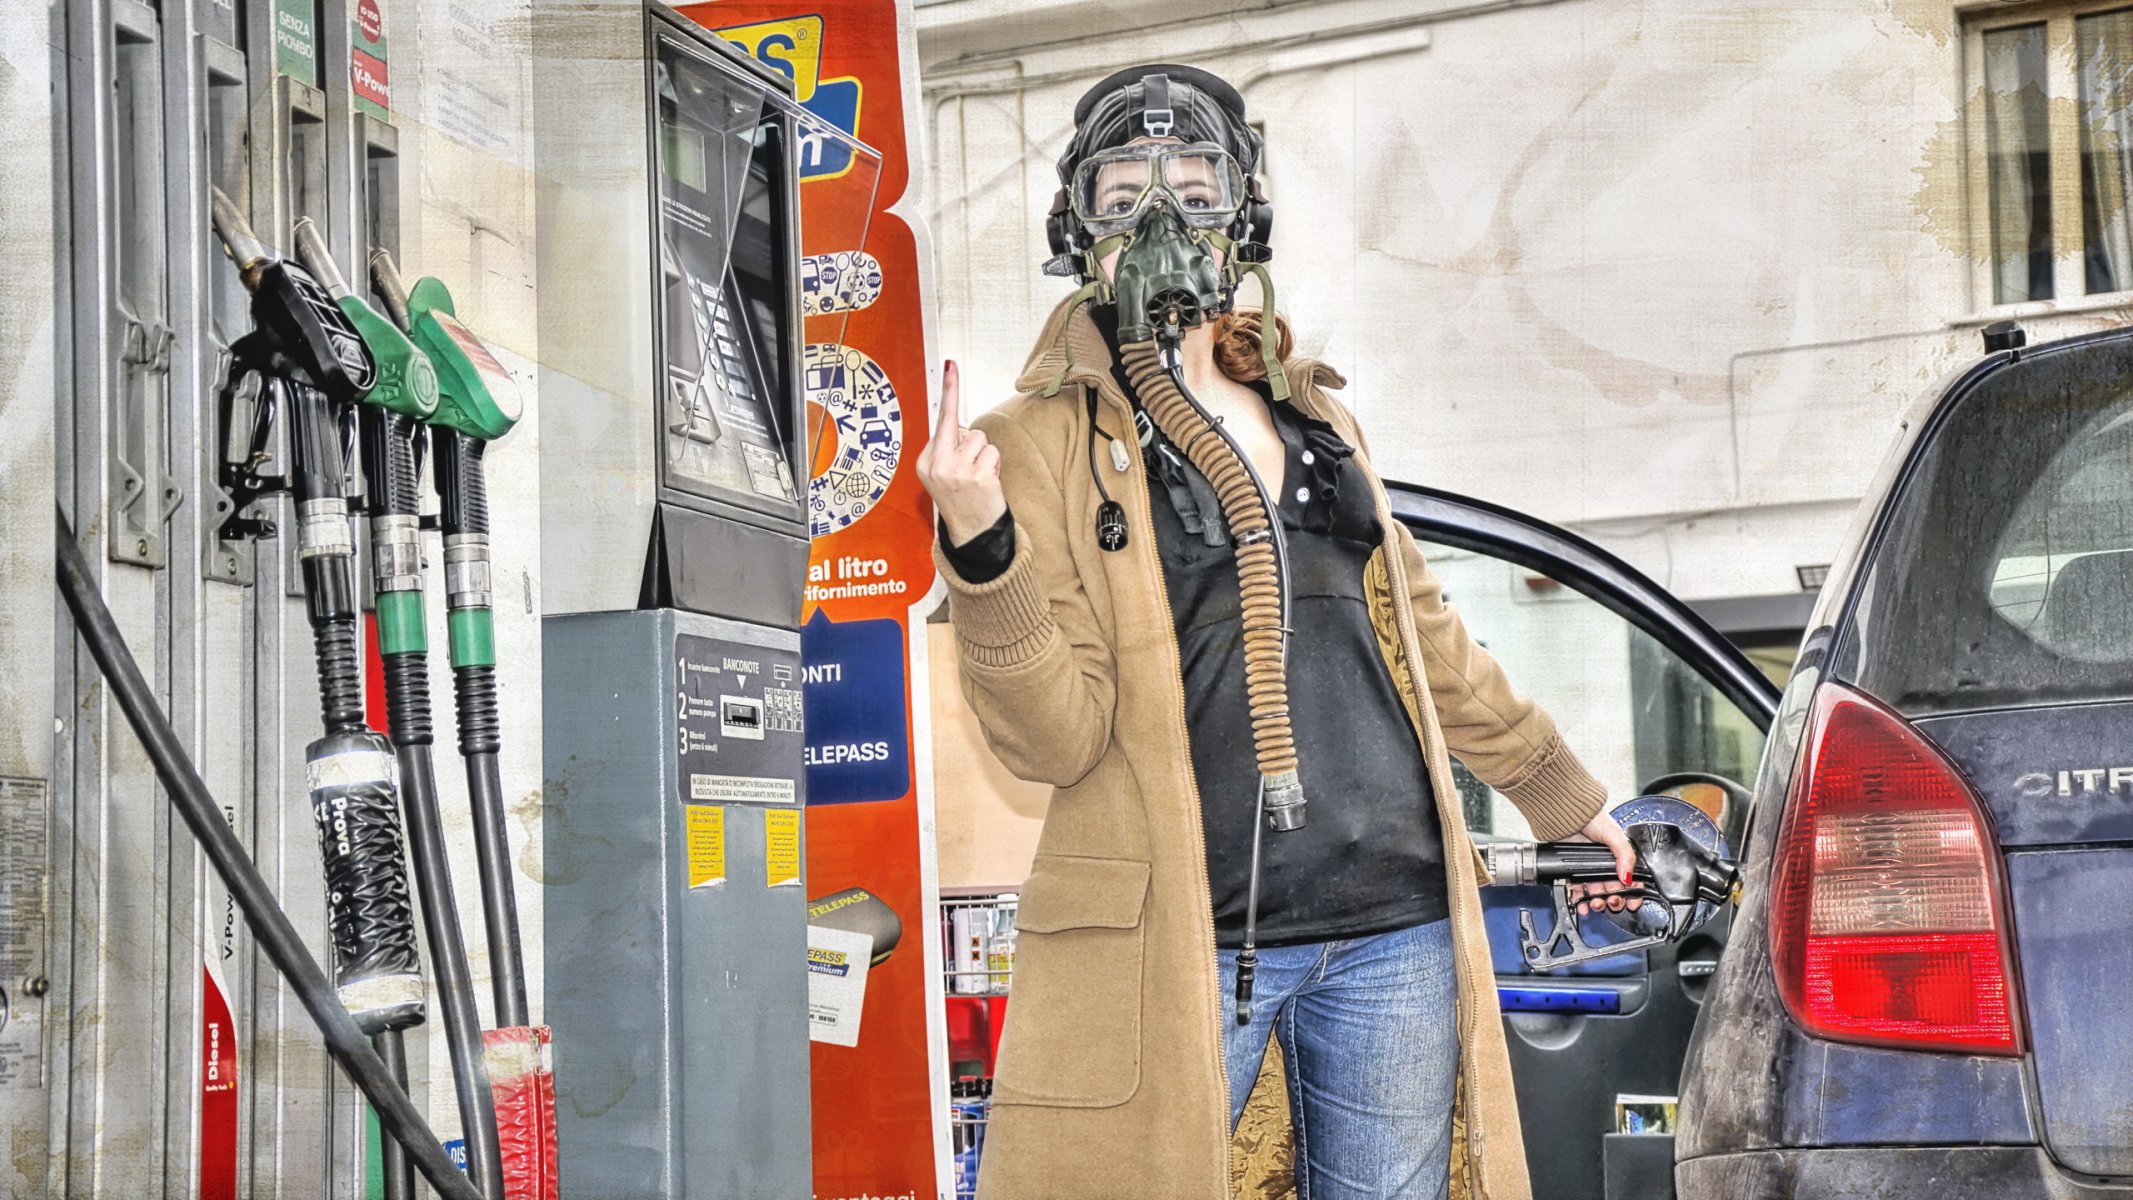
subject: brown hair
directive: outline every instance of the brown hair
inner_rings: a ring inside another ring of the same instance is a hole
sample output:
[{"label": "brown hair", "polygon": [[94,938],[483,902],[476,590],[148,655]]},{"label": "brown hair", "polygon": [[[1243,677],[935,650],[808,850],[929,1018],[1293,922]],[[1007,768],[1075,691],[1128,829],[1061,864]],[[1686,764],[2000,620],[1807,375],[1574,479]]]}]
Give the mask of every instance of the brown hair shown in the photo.
[{"label": "brown hair", "polygon": [[[1241,308],[1219,315],[1214,326],[1214,356],[1217,366],[1228,377],[1241,383],[1266,377],[1260,337],[1262,310]],[[1276,332],[1276,346],[1279,359],[1287,361],[1293,353],[1293,333],[1286,319],[1277,312],[1274,317]]]}]

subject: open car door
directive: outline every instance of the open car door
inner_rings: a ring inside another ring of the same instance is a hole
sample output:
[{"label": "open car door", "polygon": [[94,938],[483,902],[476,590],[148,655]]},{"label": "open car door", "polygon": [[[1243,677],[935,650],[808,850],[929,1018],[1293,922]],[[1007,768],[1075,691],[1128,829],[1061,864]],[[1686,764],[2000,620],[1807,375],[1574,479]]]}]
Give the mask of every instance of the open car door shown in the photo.
[{"label": "open car door", "polygon": [[[1519,690],[1548,708],[1581,760],[1606,784],[1612,801],[1664,790],[1704,809],[1736,846],[1763,740],[1776,711],[1779,688],[1686,605],[1626,563],[1570,532],[1501,507],[1423,487],[1387,482],[1394,514],[1413,531],[1446,595]],[[1519,946],[1520,912],[1530,911],[1537,931],[1553,925],[1553,906],[1547,888],[1487,887],[1483,896],[1536,1200],[1651,1200],[1672,1195],[1672,1103],[1700,999],[1723,949],[1730,912],[1723,912],[1681,942],[1538,973],[1528,970]],[[1461,806],[1477,843],[1532,836],[1516,808],[1455,763]],[[1590,942],[1622,939],[1611,920],[1597,914],[1581,922]]]}]

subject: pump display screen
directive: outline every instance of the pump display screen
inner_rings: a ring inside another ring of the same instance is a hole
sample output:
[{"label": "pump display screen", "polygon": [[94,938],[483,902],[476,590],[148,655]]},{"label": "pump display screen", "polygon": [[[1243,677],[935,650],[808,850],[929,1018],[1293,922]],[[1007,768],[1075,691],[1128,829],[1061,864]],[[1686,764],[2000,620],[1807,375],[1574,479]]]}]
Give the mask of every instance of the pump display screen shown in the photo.
[{"label": "pump display screen", "polygon": [[797,517],[802,501],[796,477],[797,436],[789,365],[797,332],[792,304],[794,235],[787,127],[756,87],[732,78],[685,45],[661,37],[655,67],[659,130],[659,226],[664,384],[662,435],[665,484],[685,492]]}]

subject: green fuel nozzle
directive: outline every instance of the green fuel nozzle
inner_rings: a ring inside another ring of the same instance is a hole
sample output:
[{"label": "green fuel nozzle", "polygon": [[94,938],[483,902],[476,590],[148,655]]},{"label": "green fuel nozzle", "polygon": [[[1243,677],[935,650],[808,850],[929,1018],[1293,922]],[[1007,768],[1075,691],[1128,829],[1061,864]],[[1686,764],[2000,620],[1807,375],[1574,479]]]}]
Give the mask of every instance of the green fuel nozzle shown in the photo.
[{"label": "green fuel nozzle", "polygon": [[452,429],[484,442],[493,441],[510,431],[523,411],[515,382],[486,346],[457,320],[453,300],[445,284],[433,277],[423,277],[410,291],[403,286],[390,253],[380,249],[371,256],[373,286],[414,343],[427,353],[437,368],[441,397],[436,413],[428,418],[431,424]]},{"label": "green fuel nozzle", "polygon": [[406,334],[351,291],[309,217],[299,219],[294,228],[294,242],[298,257],[327,291],[366,344],[377,367],[376,379],[361,398],[365,401],[419,420],[428,420],[439,405],[439,380],[431,360]]}]

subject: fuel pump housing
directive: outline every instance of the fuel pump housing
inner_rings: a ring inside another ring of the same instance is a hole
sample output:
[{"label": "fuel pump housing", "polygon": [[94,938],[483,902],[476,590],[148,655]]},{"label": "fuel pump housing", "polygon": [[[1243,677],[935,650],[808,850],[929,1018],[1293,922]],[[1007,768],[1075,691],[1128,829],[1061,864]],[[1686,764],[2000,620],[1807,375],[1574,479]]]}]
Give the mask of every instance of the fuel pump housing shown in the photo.
[{"label": "fuel pump housing", "polygon": [[544,307],[539,407],[553,453],[543,456],[544,671],[554,671],[544,702],[546,1005],[555,1038],[563,1194],[692,1197],[807,1196],[812,1183],[798,626],[808,553],[800,355],[798,144],[800,115],[788,81],[667,9],[595,3],[611,19],[537,24],[537,158],[544,163],[539,287],[575,302]]}]

